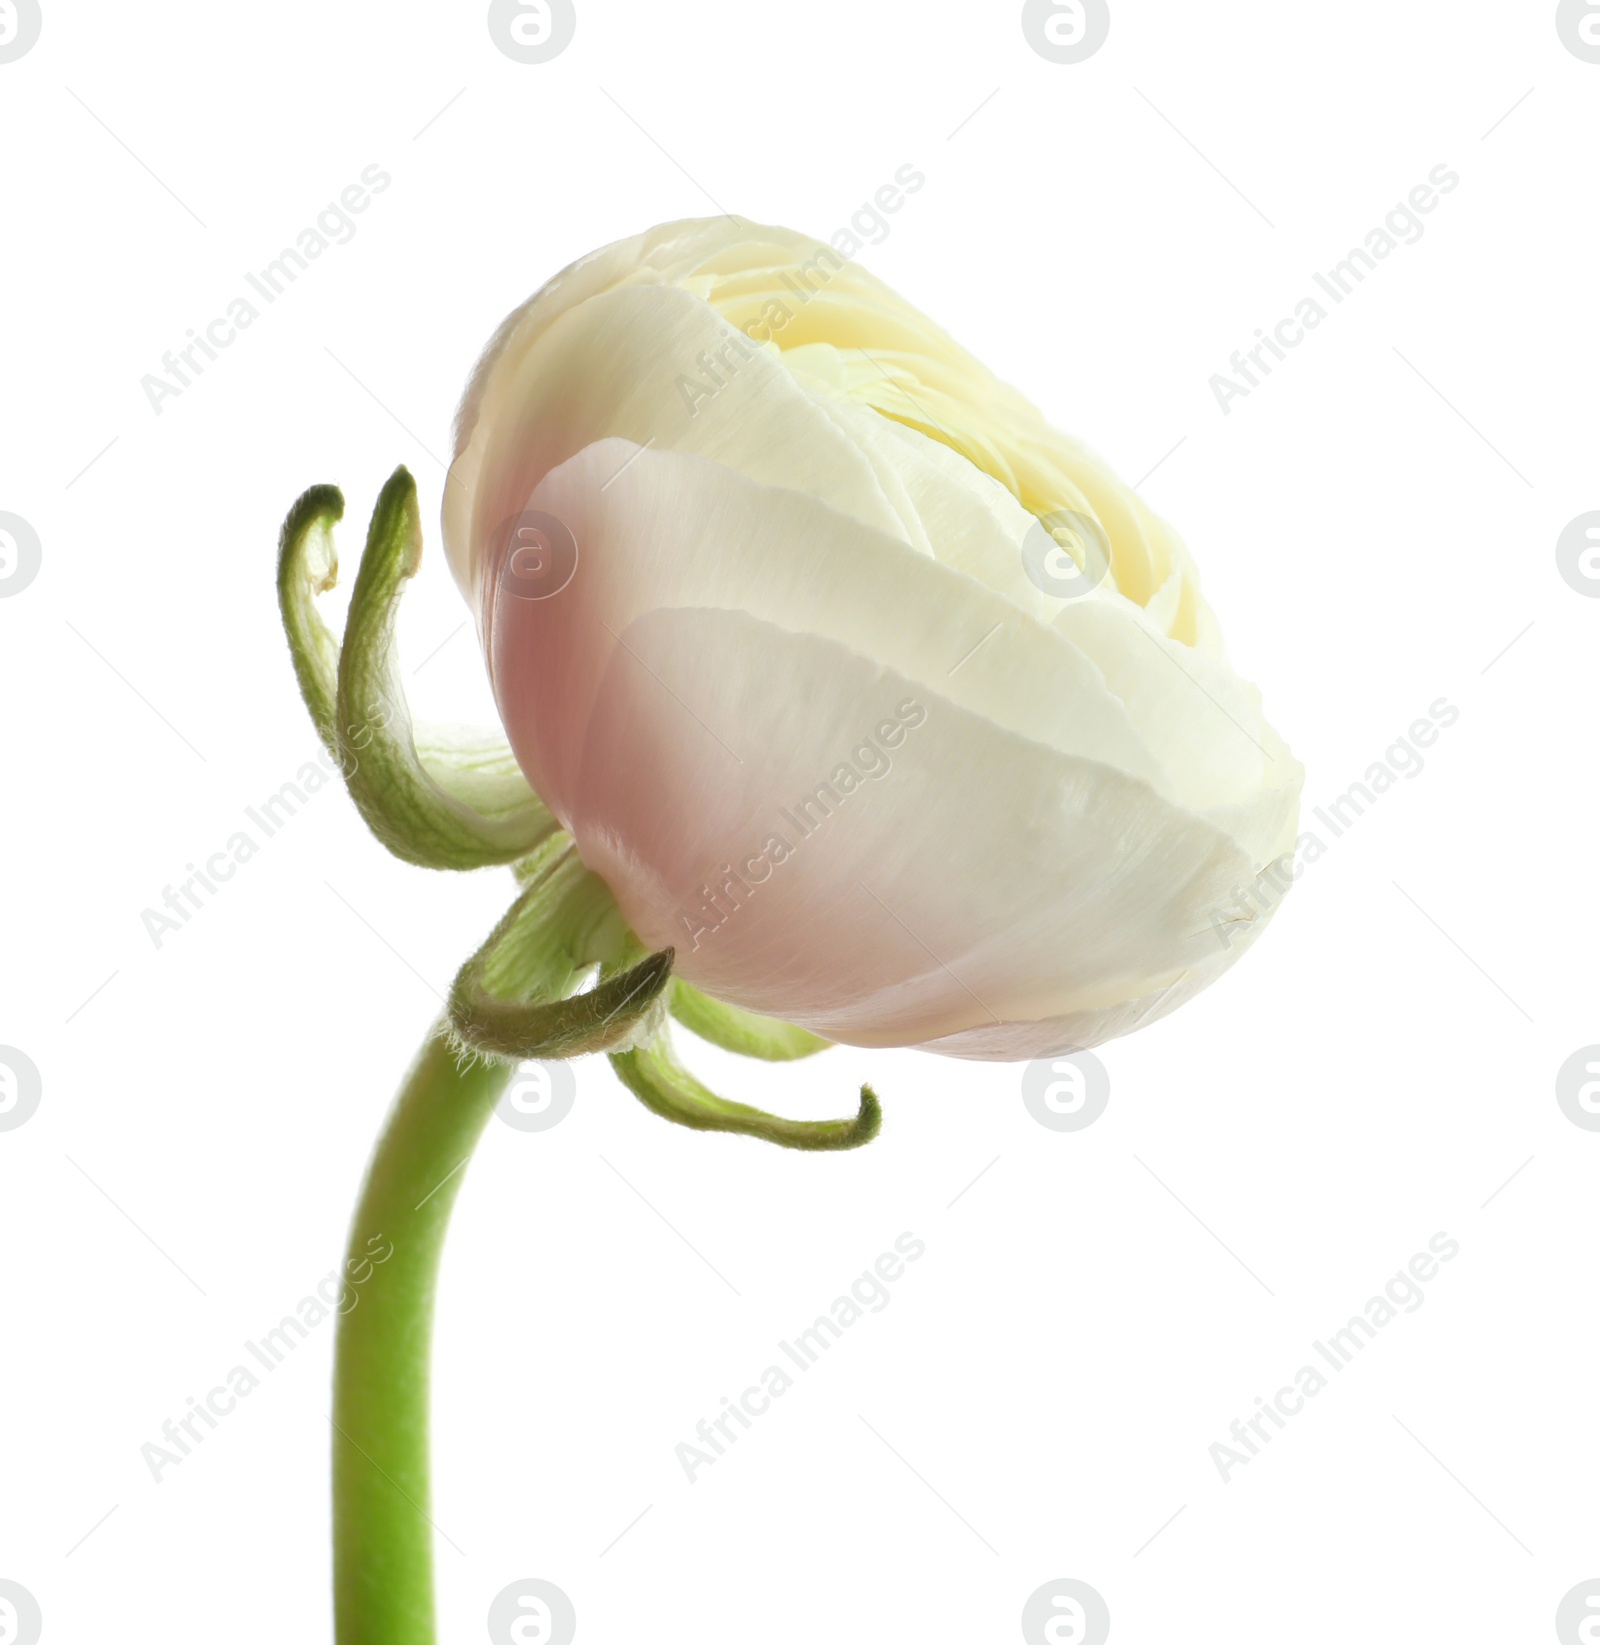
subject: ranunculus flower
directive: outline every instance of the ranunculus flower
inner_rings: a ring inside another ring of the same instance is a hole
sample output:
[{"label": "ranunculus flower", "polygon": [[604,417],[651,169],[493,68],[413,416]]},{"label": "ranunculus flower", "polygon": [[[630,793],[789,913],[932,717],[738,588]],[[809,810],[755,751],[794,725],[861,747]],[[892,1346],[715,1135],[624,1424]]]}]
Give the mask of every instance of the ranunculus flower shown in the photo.
[{"label": "ranunculus flower", "polygon": [[499,328],[465,393],[443,515],[454,574],[476,610],[496,698],[518,762],[647,946],[676,948],[676,972],[710,995],[842,1041],[1011,1060],[1089,1046],[1160,1017],[1225,970],[1265,923],[1233,895],[1293,845],[1302,769],[1264,720],[1257,691],[1231,672],[1187,550],[1130,488],[882,283],[828,247],[792,232],[720,219],[671,224],[597,252],[564,270]]}]

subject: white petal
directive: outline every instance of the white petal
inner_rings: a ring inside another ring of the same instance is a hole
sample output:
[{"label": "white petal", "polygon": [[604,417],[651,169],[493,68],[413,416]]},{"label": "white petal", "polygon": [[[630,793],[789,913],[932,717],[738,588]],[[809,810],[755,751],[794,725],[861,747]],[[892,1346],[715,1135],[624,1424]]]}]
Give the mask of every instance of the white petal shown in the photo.
[{"label": "white petal", "polygon": [[1164,775],[1096,667],[1074,644],[965,576],[800,493],[763,486],[704,458],[634,448],[616,440],[597,443],[551,473],[535,490],[528,506],[564,520],[579,544],[578,569],[567,589],[550,599],[520,599],[514,579],[499,577],[488,646],[501,713],[531,781],[559,818],[567,818],[585,752],[585,734],[595,694],[623,633],[637,619],[655,610],[704,606],[741,610],[790,631],[821,635],[1030,740],[1116,768],[1164,792]]},{"label": "white petal", "polygon": [[[1231,952],[1218,944],[1217,953],[1193,966],[1167,987],[1109,1006],[1037,1019],[984,1024],[922,1042],[917,1049],[970,1060],[991,1061],[1032,1060],[1090,1048],[1113,1038],[1122,1037],[1163,1018],[1212,983],[1242,952],[1243,939],[1235,937]],[[1251,929],[1263,928],[1264,920]]]},{"label": "white petal", "polygon": [[[655,610],[623,630],[588,723],[571,821],[584,860],[609,882],[633,928],[652,946],[676,945],[681,974],[715,995],[855,1044],[920,1043],[968,1029],[1108,1009],[1176,985],[1198,968],[1216,965],[1219,942],[1210,918],[1250,869],[1228,837],[1113,769],[1035,745],[828,640],[787,633],[737,611]],[[721,878],[727,918],[696,912]],[[889,738],[879,728],[925,712],[924,721]],[[767,842],[777,838],[792,854],[778,863]]]},{"label": "white petal", "polygon": [[772,352],[750,343],[700,300],[675,287],[631,285],[592,297],[552,323],[497,374],[500,404],[494,416],[481,418],[470,464],[457,463],[446,495],[472,487],[470,511],[447,515],[446,532],[453,568],[464,589],[473,589],[478,557],[502,525],[522,510],[533,486],[549,470],[599,439],[616,436],[659,449],[701,453],[759,480],[807,491],[860,520],[901,535],[901,518],[885,497],[869,460]]}]

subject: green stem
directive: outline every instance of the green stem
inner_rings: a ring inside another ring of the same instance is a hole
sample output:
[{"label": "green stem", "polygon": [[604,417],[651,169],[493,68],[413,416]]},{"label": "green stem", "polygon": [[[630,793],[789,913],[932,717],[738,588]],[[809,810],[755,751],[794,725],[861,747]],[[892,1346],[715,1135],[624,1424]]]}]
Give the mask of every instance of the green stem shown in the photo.
[{"label": "green stem", "polygon": [[435,1645],[429,1476],[429,1368],[434,1297],[442,1247],[465,1165],[514,1070],[513,1064],[476,1060],[462,1069],[440,1026],[430,1037],[406,1079],[372,1158],[350,1237],[345,1304],[357,1299],[340,1321],[336,1349],[333,1413],[334,1580],[337,1645]]}]

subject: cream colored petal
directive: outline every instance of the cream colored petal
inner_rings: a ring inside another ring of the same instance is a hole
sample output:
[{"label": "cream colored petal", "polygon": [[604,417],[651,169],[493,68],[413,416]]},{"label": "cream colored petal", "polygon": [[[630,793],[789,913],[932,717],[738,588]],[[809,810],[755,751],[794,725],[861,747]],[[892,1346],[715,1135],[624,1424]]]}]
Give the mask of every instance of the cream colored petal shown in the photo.
[{"label": "cream colored petal", "polygon": [[[1143,606],[1165,588],[1161,630],[1189,646],[1216,649],[1215,623],[1201,596],[1191,560],[1174,533],[1085,446],[1053,429],[1033,406],[867,270],[825,245],[785,229],[718,218],[671,223],[593,254],[566,269],[501,326],[474,375],[458,418],[457,456],[444,502],[446,546],[465,588],[472,528],[493,531],[499,498],[477,508],[491,431],[499,429],[524,401],[526,358],[559,322],[607,292],[639,286],[672,287],[712,307],[736,335],[767,339],[800,369],[832,376],[848,394],[960,452],[1007,488],[1035,516],[1059,509],[1086,509],[1098,515],[1111,540],[1113,573],[1121,593]],[[637,426],[590,428],[544,467],[608,432],[643,441],[656,434],[676,449],[704,449]],[[832,366],[801,365],[805,355],[833,354]],[[643,369],[652,355],[647,351],[624,362],[627,369]],[[565,410],[558,398],[543,408],[558,420]]]},{"label": "cream colored petal", "polygon": [[1160,1020],[1208,986],[1243,953],[1241,938],[1231,938],[1232,952],[1217,942],[1217,952],[1192,965],[1170,985],[1142,996],[1112,1005],[1033,1020],[987,1023],[922,1042],[917,1049],[970,1060],[987,1061],[1031,1060],[1091,1048],[1113,1038],[1124,1036]]},{"label": "cream colored petal", "polygon": [[743,339],[702,302],[677,288],[640,285],[623,287],[589,299],[553,323],[525,352],[505,387],[506,401],[483,439],[476,472],[469,544],[453,544],[455,574],[471,588],[484,547],[526,506],[526,498],[547,471],[597,441],[614,435],[662,451],[689,451],[713,458],[753,478],[813,494],[856,518],[890,532],[900,531],[900,518],[883,494],[869,461],[774,356]]},{"label": "cream colored petal", "polygon": [[1022,737],[1112,767],[1164,791],[1163,772],[1091,661],[1069,641],[966,576],[800,493],[762,485],[705,458],[637,448],[613,439],[590,447],[544,478],[528,504],[565,522],[579,547],[572,583],[551,599],[523,599],[514,576],[497,574],[488,652],[502,716],[535,789],[564,821],[571,815],[594,698],[629,625],[657,610],[704,606],[743,611],[785,630],[822,635]]},{"label": "cream colored petal", "polygon": [[854,1044],[901,1045],[1018,1021],[1113,1010],[1216,964],[1218,940],[1209,916],[1248,875],[1248,864],[1225,835],[1114,770],[1028,742],[831,641],[782,631],[738,611],[654,610],[623,630],[588,723],[571,821],[584,860],[610,884],[630,924],[650,946],[676,945],[678,971],[710,994]]}]

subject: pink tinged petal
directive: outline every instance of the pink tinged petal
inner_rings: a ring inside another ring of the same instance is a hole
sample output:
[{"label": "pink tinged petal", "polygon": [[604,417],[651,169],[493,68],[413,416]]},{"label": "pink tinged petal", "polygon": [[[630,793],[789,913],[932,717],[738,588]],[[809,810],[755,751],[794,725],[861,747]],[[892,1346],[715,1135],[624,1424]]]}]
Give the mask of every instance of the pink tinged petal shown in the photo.
[{"label": "pink tinged petal", "polygon": [[489,652],[501,714],[531,783],[560,818],[567,819],[586,752],[586,726],[599,683],[630,623],[656,609],[713,606],[742,610],[790,631],[821,635],[1030,740],[1111,766],[1165,791],[1164,775],[1093,663],[1068,640],[971,579],[802,494],[760,485],[713,462],[606,441],[591,447],[545,478],[529,505],[566,523],[578,544],[578,569],[569,586],[552,599],[521,599],[514,578],[496,572]]},{"label": "pink tinged petal", "polygon": [[900,1045],[1019,1020],[1098,1010],[1179,984],[1187,973],[1215,963],[1218,941],[1207,917],[1249,870],[1228,837],[1118,771],[1032,743],[829,640],[786,632],[732,610],[655,610],[624,630],[590,717],[571,823],[584,860],[609,883],[633,929],[651,946],[676,945],[680,972],[713,995],[853,1044]]}]

